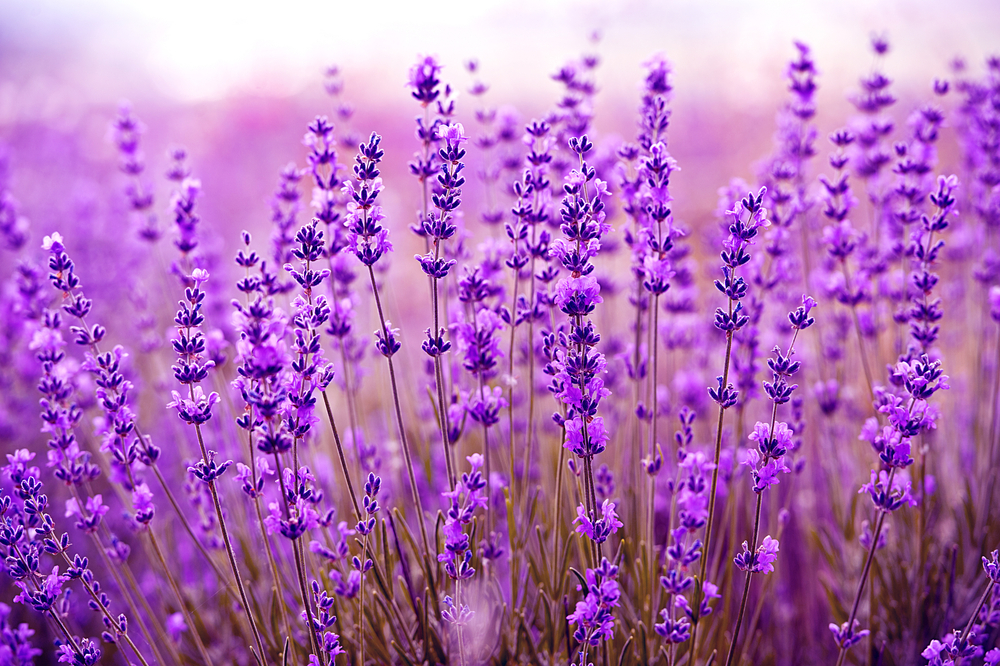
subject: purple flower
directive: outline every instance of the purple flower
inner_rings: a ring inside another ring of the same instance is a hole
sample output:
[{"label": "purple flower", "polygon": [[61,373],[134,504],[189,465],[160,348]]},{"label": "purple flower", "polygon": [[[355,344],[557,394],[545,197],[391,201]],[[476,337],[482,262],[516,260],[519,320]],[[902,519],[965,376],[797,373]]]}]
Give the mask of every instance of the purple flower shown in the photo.
[{"label": "purple flower", "polygon": [[752,573],[761,573],[766,574],[774,571],[772,562],[776,561],[779,547],[779,542],[767,535],[752,555],[748,549],[748,544],[745,540],[742,545],[743,551],[734,558],[734,563],[738,569]]},{"label": "purple flower", "polygon": [[503,353],[500,347],[501,342],[499,334],[503,327],[503,321],[498,314],[487,308],[482,308],[476,313],[474,321],[464,321],[457,324],[455,332],[455,338],[463,360],[463,367],[476,376],[483,374],[486,379],[491,375]]},{"label": "purple flower", "polygon": [[61,234],[57,232],[54,232],[50,235],[44,236],[41,248],[47,252],[52,251],[60,251],[63,247],[63,238]]},{"label": "purple flower", "polygon": [[995,285],[990,288],[988,297],[990,309],[990,314],[992,319],[1000,324],[1000,285]]},{"label": "purple flower", "polygon": [[[711,606],[712,600],[722,598],[718,591],[718,586],[707,580],[702,587],[702,600],[699,606],[697,618],[703,618],[712,614],[714,609]],[[676,608],[680,610],[689,618],[693,620],[695,618],[695,614],[686,597],[679,595],[675,597],[674,604]]]},{"label": "purple flower", "polygon": [[611,436],[605,428],[603,417],[596,417],[587,423],[586,436],[583,431],[583,421],[577,417],[565,422],[566,432],[566,440],[564,447],[571,450],[579,456],[592,456],[603,452]]},{"label": "purple flower", "polygon": [[[704,525],[704,518],[697,521],[682,521],[682,525],[671,532],[671,536],[675,542],[667,548],[667,554],[670,559],[674,560],[682,567],[686,567],[701,558],[702,541],[698,538],[688,545],[689,534],[692,530],[687,524],[694,523],[701,523],[695,529]],[[707,507],[704,511],[704,517],[707,517]]]},{"label": "purple flower", "polygon": [[892,370],[892,376],[902,382],[903,386],[912,397],[918,400],[925,400],[932,396],[936,391],[949,389],[948,381],[949,377],[943,374],[940,360],[930,361],[928,355],[924,354],[919,358],[908,361],[899,360]]},{"label": "purple flower", "polygon": [[665,258],[657,258],[653,256],[645,256],[643,263],[644,272],[643,285],[650,292],[657,295],[661,295],[669,289],[669,280],[676,275],[676,271],[673,270],[671,262]]},{"label": "purple flower", "polygon": [[11,666],[32,666],[36,657],[42,654],[42,651],[33,646],[30,639],[36,633],[24,622],[15,627],[10,621],[11,608],[7,604],[0,603],[0,663]]},{"label": "purple flower", "polygon": [[689,531],[697,530],[704,526],[707,521],[708,513],[710,477],[715,465],[704,452],[698,451],[686,455],[679,464],[680,470],[676,499],[680,523],[683,528]]},{"label": "purple flower", "polygon": [[689,619],[685,615],[676,620],[670,619],[670,611],[667,607],[660,611],[662,622],[654,624],[654,629],[656,633],[665,638],[669,643],[678,644],[687,641],[691,637],[690,628],[691,624]]},{"label": "purple flower", "polygon": [[212,483],[219,478],[223,476],[228,469],[232,464],[231,459],[220,464],[215,462],[215,451],[208,451],[208,460],[202,459],[193,465],[188,467],[188,471],[192,473],[199,479],[208,484]]},{"label": "purple flower", "polygon": [[[257,477],[256,482],[254,482],[253,476],[253,470],[248,466],[242,463],[236,463],[237,471],[235,479],[241,486],[241,488],[251,499],[255,499],[261,496],[264,484],[264,478],[263,474]],[[264,458],[257,458],[258,468],[260,461],[265,460]]]},{"label": "purple flower", "polygon": [[437,127],[436,134],[437,138],[445,141],[451,144],[465,143],[468,139],[465,134],[464,126],[460,123],[451,124],[443,123]]},{"label": "purple flower", "polygon": [[456,605],[453,599],[449,594],[444,597],[445,608],[442,611],[442,618],[447,622],[453,625],[460,626],[467,625],[471,620],[475,614],[467,604]]},{"label": "purple flower", "polygon": [[794,329],[803,330],[810,327],[815,322],[814,318],[809,316],[812,309],[817,307],[817,303],[811,296],[802,295],[802,305],[798,307],[793,311],[788,314],[788,319]]},{"label": "purple flower", "polygon": [[143,483],[139,483],[134,488],[132,492],[132,501],[135,521],[142,525],[148,525],[154,516],[155,508],[152,501],[153,495],[147,484]]},{"label": "purple flower", "polygon": [[473,420],[489,427],[499,422],[500,410],[507,406],[507,401],[503,396],[503,389],[498,386],[485,390],[481,396],[478,392],[470,394],[468,398],[468,411]]},{"label": "purple flower", "polygon": [[76,498],[71,498],[66,501],[66,506],[65,517],[77,517],[76,527],[89,533],[96,532],[104,515],[109,511],[109,507],[103,504],[101,494],[96,494],[87,498],[85,502],[85,510],[82,510]]},{"label": "purple flower", "polygon": [[374,332],[376,339],[376,347],[381,354],[386,357],[391,357],[400,350],[401,344],[396,337],[399,333],[399,328],[393,328],[390,321],[386,320],[384,329],[379,329]]},{"label": "purple flower", "polygon": [[410,68],[407,85],[412,89],[412,96],[424,105],[434,102],[440,94],[438,87],[440,83],[439,76],[441,67],[433,56],[425,56]]},{"label": "purple flower", "polygon": [[[866,550],[870,548],[872,544],[872,533],[870,521],[866,520],[862,522],[861,531],[859,538],[860,545]],[[879,534],[878,542],[875,550],[879,550],[885,547],[887,540],[887,536],[890,526],[889,524],[884,524]]]},{"label": "purple flower", "polygon": [[[392,251],[393,247],[388,240],[388,230],[383,227],[371,234],[367,235],[352,233],[348,235],[348,250],[356,256],[364,264],[369,266],[375,264],[383,255]],[[356,210],[347,217],[349,225],[357,214]],[[381,210],[377,209],[372,213],[380,218]]]},{"label": "purple flower", "polygon": [[337,569],[330,569],[329,576],[334,585],[334,591],[337,595],[348,599],[352,599],[356,598],[360,590],[362,579],[362,573],[356,569],[352,569],[346,577]]},{"label": "purple flower", "polygon": [[838,647],[844,650],[859,642],[864,638],[869,635],[870,631],[866,629],[859,631],[860,621],[854,620],[851,628],[849,629],[846,622],[842,625],[830,624],[829,628]]},{"label": "purple flower", "polygon": [[995,550],[991,552],[990,559],[983,557],[982,559],[984,570],[989,579],[995,583],[1000,583],[1000,561],[998,561],[998,555],[1000,555],[1000,551]]},{"label": "purple flower", "polygon": [[942,666],[953,663],[948,652],[948,646],[935,638],[921,653],[922,657],[927,660],[928,666]]},{"label": "purple flower", "polygon": [[595,472],[595,490],[599,499],[609,499],[615,492],[615,480],[614,473],[606,464],[602,464]]},{"label": "purple flower", "polygon": [[58,662],[63,663],[70,664],[74,666],[92,666],[100,662],[102,653],[97,643],[88,638],[82,638],[79,642],[80,653],[79,654],[67,643],[63,643],[58,646]]},{"label": "purple flower", "polygon": [[577,523],[576,532],[584,534],[599,544],[603,542],[623,526],[616,513],[614,504],[605,498],[601,507],[601,516],[595,520],[591,519],[583,505],[578,505],[577,510],[578,516],[574,522]]},{"label": "purple flower", "polygon": [[462,553],[468,549],[469,545],[469,537],[463,532],[461,523],[457,521],[447,521],[442,529],[443,534],[445,538],[445,552],[438,555],[438,562],[450,562],[454,560],[456,553]]},{"label": "purple flower", "polygon": [[[898,430],[890,426],[883,426],[880,432],[872,433],[869,426],[867,433],[864,428],[859,439],[869,441],[887,467],[903,468],[913,464],[914,460],[911,456],[911,444],[910,439],[906,437]],[[873,418],[868,421],[876,422]]]},{"label": "purple flower", "polygon": [[763,465],[761,456],[757,449],[747,449],[747,455],[742,464],[750,467],[753,480],[753,491],[759,494],[768,487],[779,483],[778,473],[788,473],[792,471],[785,465],[784,458],[763,458],[768,461]]},{"label": "purple flower", "polygon": [[909,481],[903,479],[898,475],[893,478],[891,488],[889,488],[889,473],[884,470],[879,471],[871,470],[871,477],[870,482],[861,486],[859,494],[867,492],[871,497],[876,509],[887,512],[892,512],[904,505],[917,506],[917,500],[910,495],[911,486]]},{"label": "purple flower", "polygon": [[195,386],[193,390],[193,398],[182,397],[177,391],[170,391],[173,399],[166,407],[175,409],[180,419],[189,424],[199,425],[211,419],[213,406],[220,400],[219,393],[213,392],[206,397],[203,390],[200,386]]},{"label": "purple flower", "polygon": [[785,422],[779,422],[775,424],[773,438],[771,433],[769,424],[757,421],[754,427],[754,431],[749,435],[749,439],[756,441],[761,452],[766,457],[781,457],[792,445],[793,432]]},{"label": "purple flower", "polygon": [[569,277],[563,278],[557,283],[554,301],[557,306],[570,317],[588,315],[594,311],[596,304],[603,302],[600,293],[600,286],[596,278],[591,275],[576,277]]},{"label": "purple flower", "polygon": [[313,509],[310,503],[301,497],[297,497],[288,507],[288,517],[284,517],[282,506],[279,502],[272,502],[268,504],[269,514],[264,520],[269,533],[279,533],[289,540],[296,540],[309,530],[316,529],[318,525],[319,514]]},{"label": "purple flower", "polygon": [[[614,637],[615,620],[611,610],[619,605],[620,590],[616,580],[618,568],[604,559],[600,567],[586,570],[586,595],[584,599],[577,602],[574,612],[567,616],[567,621],[577,626],[573,637],[581,643],[595,648],[603,640],[609,640]],[[578,590],[583,591],[583,586],[578,586]]]},{"label": "purple flower", "polygon": [[844,260],[851,255],[857,246],[859,233],[854,229],[849,220],[845,219],[834,225],[824,227],[822,239],[830,255],[839,260]]},{"label": "purple flower", "polygon": [[172,641],[179,643],[183,634],[188,631],[188,627],[185,621],[182,613],[178,612],[170,615],[167,619],[165,624],[165,628]]},{"label": "purple flower", "polygon": [[388,240],[388,230],[381,225],[384,215],[382,209],[376,202],[382,188],[382,181],[379,174],[378,165],[385,152],[380,147],[381,137],[373,131],[366,144],[360,144],[354,171],[357,182],[357,190],[350,180],[345,181],[342,192],[352,200],[347,205],[348,214],[345,223],[348,233],[347,249],[365,265],[371,267],[385,254],[393,249]]}]

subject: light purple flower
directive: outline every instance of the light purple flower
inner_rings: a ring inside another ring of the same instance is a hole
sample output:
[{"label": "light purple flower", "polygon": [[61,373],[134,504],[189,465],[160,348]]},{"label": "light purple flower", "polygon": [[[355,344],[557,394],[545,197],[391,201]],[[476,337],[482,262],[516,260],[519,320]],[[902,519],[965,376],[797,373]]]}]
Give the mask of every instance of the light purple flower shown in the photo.
[{"label": "light purple flower", "polygon": [[867,492],[878,510],[892,512],[904,505],[916,506],[918,501],[910,494],[911,486],[909,480],[902,478],[902,474],[898,474],[892,479],[892,488],[889,488],[888,474],[885,470],[877,471],[872,469],[870,482],[861,486],[859,494]]},{"label": "light purple flower", "polygon": [[745,540],[742,545],[743,551],[734,558],[734,564],[741,570],[751,573],[761,573],[766,574],[773,571],[773,562],[776,561],[779,548],[779,542],[767,535],[752,555],[749,551],[748,544]]},{"label": "light purple flower", "polygon": [[747,455],[742,464],[750,467],[753,480],[753,489],[754,493],[760,493],[768,487],[779,482],[777,475],[781,473],[788,473],[792,471],[785,465],[784,458],[772,458],[762,465],[761,455],[757,449],[747,449]]},{"label": "light purple flower", "polygon": [[468,141],[465,132],[464,126],[460,123],[442,124],[437,127],[437,137],[451,144],[459,144]]},{"label": "light purple flower", "polygon": [[183,613],[177,612],[168,616],[165,627],[166,630],[171,639],[175,642],[180,642],[183,633],[188,631],[188,627],[183,617]]},{"label": "light purple flower", "polygon": [[602,543],[623,526],[616,513],[614,504],[605,498],[602,504],[600,517],[592,521],[583,505],[578,505],[577,510],[578,516],[574,521],[577,525],[575,532],[585,535],[598,543]]},{"label": "light purple flower", "polygon": [[132,492],[132,503],[136,522],[145,525],[151,521],[154,515],[155,508],[152,501],[153,495],[147,484],[143,482],[136,485]]}]

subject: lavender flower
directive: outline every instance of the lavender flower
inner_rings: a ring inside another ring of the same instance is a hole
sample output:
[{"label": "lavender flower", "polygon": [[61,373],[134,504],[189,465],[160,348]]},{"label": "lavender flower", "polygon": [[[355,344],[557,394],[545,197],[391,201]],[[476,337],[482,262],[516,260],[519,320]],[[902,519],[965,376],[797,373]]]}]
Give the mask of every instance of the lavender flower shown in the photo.
[{"label": "lavender flower", "polygon": [[153,209],[154,197],[151,186],[143,180],[142,176],[146,168],[145,158],[140,146],[141,137],[147,128],[134,116],[129,102],[123,102],[119,107],[117,116],[112,124],[113,140],[119,152],[119,170],[129,178],[125,191],[130,209],[139,221],[138,236],[148,242],[154,242],[159,239],[162,233],[158,227]]},{"label": "lavender flower", "polygon": [[582,504],[577,507],[577,518],[574,522],[578,523],[577,532],[585,535],[599,544],[605,542],[609,536],[623,526],[616,513],[614,504],[605,499],[601,507],[601,517],[592,521],[587,510]]},{"label": "lavender flower", "polygon": [[578,585],[578,590],[586,592],[585,598],[577,602],[574,612],[567,617],[567,622],[576,627],[573,636],[581,645],[579,664],[585,666],[589,649],[597,647],[602,640],[613,638],[615,625],[613,609],[619,606],[621,591],[617,582],[618,568],[610,563],[607,559],[602,559],[600,566],[595,569],[587,569],[585,579],[586,585]]}]

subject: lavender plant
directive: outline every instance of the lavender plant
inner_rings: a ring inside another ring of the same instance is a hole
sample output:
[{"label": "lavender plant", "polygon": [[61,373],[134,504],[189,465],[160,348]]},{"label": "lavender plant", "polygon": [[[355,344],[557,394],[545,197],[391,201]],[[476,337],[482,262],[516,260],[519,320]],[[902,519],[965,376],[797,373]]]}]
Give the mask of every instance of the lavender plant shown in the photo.
[{"label": "lavender plant", "polygon": [[[369,110],[364,89],[348,102],[345,68],[325,71],[326,98],[303,138],[305,167],[288,163],[255,219],[237,218],[226,207],[235,165],[201,139],[156,160],[160,121],[145,125],[121,105],[109,135],[127,186],[113,164],[69,163],[64,169],[108,191],[112,206],[79,213],[56,231],[37,200],[50,186],[19,165],[28,142],[0,153],[0,438],[6,463],[0,472],[0,664],[64,663],[219,664],[611,664],[1000,663],[1000,584],[997,463],[1000,434],[999,59],[977,75],[963,65],[922,93],[891,82],[889,42],[876,37],[873,67],[851,99],[858,115],[839,119],[819,92],[820,60],[803,42],[792,46],[772,149],[757,163],[754,183],[712,169],[678,110],[694,109],[663,54],[645,62],[635,118],[603,103],[598,55],[585,54],[556,71],[557,96],[526,124],[514,107],[497,106],[478,62],[469,63],[471,103],[444,82],[445,60],[422,56],[407,75],[409,98],[418,102],[415,157],[405,164],[395,152],[414,126],[392,121],[394,106]],[[712,223],[700,189],[708,176],[719,189],[721,226]],[[390,267],[393,243],[417,259]],[[45,219],[48,235],[36,234],[29,219]],[[682,181],[675,155],[696,177]],[[162,197],[150,174],[166,174]]]}]

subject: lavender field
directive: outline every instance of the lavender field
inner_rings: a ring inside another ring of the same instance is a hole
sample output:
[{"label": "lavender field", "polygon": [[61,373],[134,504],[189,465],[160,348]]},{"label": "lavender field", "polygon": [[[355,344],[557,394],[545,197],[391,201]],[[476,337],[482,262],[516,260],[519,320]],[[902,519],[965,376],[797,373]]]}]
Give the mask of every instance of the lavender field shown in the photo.
[{"label": "lavender field", "polygon": [[[407,53],[405,61],[354,58],[280,79],[215,96],[154,90],[134,69],[85,76],[66,51],[0,41],[0,664],[481,665],[1000,665],[1000,55],[938,51],[858,25],[849,39],[854,58],[821,60],[831,48],[789,38],[745,73],[695,79],[691,46],[650,48],[622,80],[622,51],[589,29],[546,70],[555,42],[540,49],[535,67],[482,58]],[[826,89],[826,80],[849,82],[847,92]]]}]

